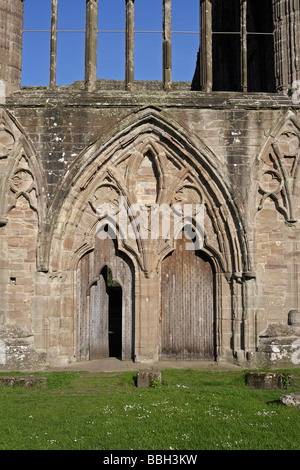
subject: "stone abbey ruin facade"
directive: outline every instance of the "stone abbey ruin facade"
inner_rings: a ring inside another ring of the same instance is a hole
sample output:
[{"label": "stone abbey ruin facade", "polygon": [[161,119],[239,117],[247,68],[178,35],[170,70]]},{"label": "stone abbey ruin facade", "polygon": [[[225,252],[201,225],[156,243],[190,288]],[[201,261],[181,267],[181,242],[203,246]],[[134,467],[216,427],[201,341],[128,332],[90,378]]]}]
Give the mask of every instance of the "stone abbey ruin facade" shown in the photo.
[{"label": "stone abbey ruin facade", "polygon": [[[134,11],[137,0],[124,0],[126,15],[125,81],[97,80],[97,0],[86,0],[85,81],[66,86],[56,85],[57,19],[57,0],[52,1],[50,75],[49,86],[21,86],[23,13],[25,0],[0,0],[0,369],[24,369],[114,356],[138,362],[181,359],[236,363],[243,367],[299,367],[300,357],[300,259],[300,31],[300,0],[200,0],[200,45],[194,74],[189,83],[172,82],[172,0],[162,0],[162,32],[163,74],[161,82],[137,82],[134,75]],[[169,215],[173,228],[167,237],[148,223],[153,206]],[[182,224],[173,209],[187,206],[203,208],[203,226],[198,235],[194,212]],[[184,234],[186,221],[203,242],[198,246]],[[122,217],[117,223],[101,210],[106,207]],[[120,200],[126,200],[131,211],[121,211]],[[138,207],[144,212],[142,219],[131,209]],[[121,225],[130,229],[125,237],[121,232]]]}]

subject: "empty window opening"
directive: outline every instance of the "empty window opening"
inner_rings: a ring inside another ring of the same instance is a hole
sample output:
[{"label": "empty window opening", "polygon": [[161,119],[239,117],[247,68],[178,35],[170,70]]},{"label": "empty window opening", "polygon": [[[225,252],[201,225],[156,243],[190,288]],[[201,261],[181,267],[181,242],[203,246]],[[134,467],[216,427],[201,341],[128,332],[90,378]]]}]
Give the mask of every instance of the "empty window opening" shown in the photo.
[{"label": "empty window opening", "polygon": [[76,0],[76,10],[74,13],[74,0],[58,0],[58,12],[57,25],[58,29],[57,36],[57,68],[56,83],[59,85],[67,85],[76,81],[80,81],[84,80],[85,52],[85,32],[86,4],[85,0]]},{"label": "empty window opening", "polygon": [[186,81],[191,82],[194,74],[195,66],[197,59],[197,54],[199,49],[200,9],[200,4],[199,0],[189,0],[188,6],[186,0],[172,0],[172,77],[173,81]]},{"label": "empty window opening", "polygon": [[274,28],[273,23],[273,11],[272,0],[264,0],[263,2],[259,0],[247,0],[247,31],[250,33],[272,33]]},{"label": "empty window opening", "polygon": [[233,35],[219,34],[217,35],[213,35],[213,39],[212,43],[213,47],[213,91],[241,91],[241,64],[240,43],[240,39],[238,35]]},{"label": "empty window opening", "polygon": [[98,43],[97,66],[97,78],[105,79],[124,80],[125,76],[125,58],[124,54],[125,42],[125,33],[113,33],[107,32],[103,33],[99,32],[98,35]]},{"label": "empty window opening", "polygon": [[256,0],[247,1],[247,44],[248,58],[247,67],[248,91],[256,92],[260,91],[267,92],[274,92],[276,88],[274,68],[274,45],[273,32],[274,28],[273,21],[272,1],[268,1],[260,2]]},{"label": "empty window opening", "polygon": [[57,72],[56,81],[57,85],[66,85],[71,84],[76,81],[84,81],[85,45],[85,37],[84,33],[70,33],[58,32],[57,41]]},{"label": "empty window opening", "polygon": [[108,337],[109,349],[109,357],[113,357],[122,358],[122,289],[118,282],[113,279],[113,274],[109,267],[105,267],[102,272],[102,274],[106,282],[108,298],[108,331],[109,339]]},{"label": "empty window opening", "polygon": [[[24,4],[23,48],[22,59],[22,86],[49,86],[49,78],[51,47],[51,28],[52,0],[27,0]],[[74,0],[57,0],[57,44],[55,61],[56,75],[56,84],[65,85],[72,83],[77,80],[84,80],[85,35],[85,14],[86,4],[85,0],[76,0],[76,10],[74,10]]]},{"label": "empty window opening", "polygon": [[213,32],[240,33],[240,0],[212,0],[213,7],[212,26]]},{"label": "empty window opening", "polygon": [[272,0],[261,2],[257,0],[229,0],[225,2],[221,0],[212,0],[212,38],[213,76],[213,90],[222,91],[275,92],[274,52],[273,23]]},{"label": "empty window opening", "polygon": [[22,70],[21,86],[49,86],[50,42],[50,33],[32,33],[28,32],[23,35]]},{"label": "empty window opening", "polygon": [[24,86],[48,86],[49,82],[50,52],[50,35],[51,13],[51,0],[27,0],[24,5],[24,25],[22,59],[22,74],[21,85]]},{"label": "empty window opening", "polygon": [[151,0],[151,8],[149,8],[149,0],[139,0],[135,2],[135,44],[134,46],[135,80],[162,80],[162,11],[163,5],[162,0]]},{"label": "empty window opening", "polygon": [[240,16],[240,0],[229,0],[225,2],[221,0],[213,0],[212,4],[213,8],[212,13],[212,29],[213,33],[212,42],[213,66],[213,89],[217,91],[240,91],[241,87],[241,50],[240,33],[241,29]]},{"label": "empty window opening", "polygon": [[125,78],[125,0],[114,0],[112,9],[112,0],[100,0],[98,7],[98,23],[97,58],[97,78],[107,79],[124,80]]}]

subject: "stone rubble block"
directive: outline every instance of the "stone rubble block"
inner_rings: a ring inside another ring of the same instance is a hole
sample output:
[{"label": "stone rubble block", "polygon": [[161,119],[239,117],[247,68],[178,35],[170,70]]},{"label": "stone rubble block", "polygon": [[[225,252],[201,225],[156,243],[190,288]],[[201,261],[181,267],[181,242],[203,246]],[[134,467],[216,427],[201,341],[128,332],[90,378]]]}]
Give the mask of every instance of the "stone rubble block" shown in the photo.
[{"label": "stone rubble block", "polygon": [[293,406],[299,409],[300,409],[300,392],[295,392],[297,393],[293,393],[282,395],[280,398],[280,403],[287,406]]},{"label": "stone rubble block", "polygon": [[34,387],[38,385],[39,386],[45,386],[46,382],[46,377],[42,377],[27,375],[29,376],[6,376],[0,377],[0,385],[5,386],[23,386],[27,389],[33,388]]},{"label": "stone rubble block", "polygon": [[142,370],[138,372],[137,381],[137,387],[144,387],[144,388],[152,386],[154,382],[158,382],[161,383],[161,371],[155,370]]},{"label": "stone rubble block", "polygon": [[289,387],[295,387],[295,380],[293,375],[285,373],[277,372],[254,371],[252,372],[247,372],[245,377],[246,379],[246,384],[253,388],[266,390],[275,389],[285,389]]}]

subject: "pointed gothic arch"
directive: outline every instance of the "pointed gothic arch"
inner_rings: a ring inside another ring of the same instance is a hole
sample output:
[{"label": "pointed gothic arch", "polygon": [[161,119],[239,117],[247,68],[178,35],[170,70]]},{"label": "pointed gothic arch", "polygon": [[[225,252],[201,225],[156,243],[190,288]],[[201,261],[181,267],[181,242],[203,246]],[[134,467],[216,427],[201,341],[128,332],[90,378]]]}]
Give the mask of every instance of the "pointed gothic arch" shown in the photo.
[{"label": "pointed gothic arch", "polygon": [[[132,175],[136,170],[136,164],[145,150],[150,148],[159,174],[159,186],[161,190],[157,202],[170,204],[177,192],[193,186],[202,196],[202,201],[205,205],[210,219],[219,238],[219,243],[222,247],[224,269],[230,272],[251,272],[252,268],[246,231],[242,213],[232,192],[232,188],[218,159],[199,138],[193,135],[184,127],[154,108],[146,108],[124,120],[118,132],[114,131],[104,139],[100,139],[79,155],[59,185],[48,215],[49,222],[44,233],[45,242],[44,262],[49,265],[49,256],[54,233],[59,228],[59,219],[63,211],[73,209],[75,200],[77,208],[87,200],[92,198],[97,184],[107,180],[108,184],[115,189],[115,196],[125,196],[130,204],[136,203],[132,189]],[[222,225],[226,234],[226,240],[220,240]]]},{"label": "pointed gothic arch", "polygon": [[[160,266],[166,255],[174,250],[175,237],[152,237],[151,228],[147,225],[154,201],[158,208],[171,209],[173,205],[196,204],[204,206],[205,226],[203,251],[209,256],[215,270],[216,348],[218,357],[233,351],[250,349],[254,341],[248,312],[244,310],[248,304],[243,300],[247,290],[245,283],[252,277],[252,264],[242,212],[218,159],[200,139],[156,109],[146,108],[124,120],[117,133],[113,131],[110,135],[92,145],[75,160],[59,187],[49,212],[49,222],[41,243],[45,248],[42,265],[47,265],[50,271],[75,271],[83,255],[94,250],[97,228],[104,221],[102,209],[109,209],[116,222],[111,221],[116,237],[117,251],[126,255],[134,267],[135,317],[134,333],[135,357],[139,359],[158,357],[158,347],[159,323],[157,313],[160,309],[157,303],[159,298]],[[152,170],[144,175],[155,188],[156,196],[144,194],[144,218],[137,218],[132,210],[142,202],[137,197],[137,175],[143,161],[147,167],[150,154]],[[225,341],[222,333],[225,303],[235,326],[231,332],[235,339],[230,343]],[[130,209],[125,215],[125,237],[123,233],[124,226],[118,218],[123,209],[118,203],[123,198]],[[144,233],[149,236],[142,237],[140,231],[144,223]],[[151,348],[144,345],[152,338]]]}]

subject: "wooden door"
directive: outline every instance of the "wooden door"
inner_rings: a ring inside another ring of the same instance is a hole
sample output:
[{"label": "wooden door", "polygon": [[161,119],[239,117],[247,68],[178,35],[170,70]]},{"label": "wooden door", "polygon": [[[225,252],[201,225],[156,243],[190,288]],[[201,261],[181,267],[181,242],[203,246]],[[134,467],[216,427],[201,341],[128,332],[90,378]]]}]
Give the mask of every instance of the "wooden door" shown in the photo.
[{"label": "wooden door", "polygon": [[214,359],[214,277],[211,265],[205,256],[199,251],[191,251],[186,249],[186,240],[183,235],[182,239],[177,240],[175,251],[164,259],[162,263],[161,278],[161,325],[160,354],[161,358],[186,359]]},{"label": "wooden door", "polygon": [[90,289],[90,332],[89,359],[91,360],[101,358],[109,357],[109,327],[108,329],[109,321],[109,294],[108,296],[106,281],[102,273],[101,274],[99,280],[92,285]]},{"label": "wooden door", "polygon": [[77,273],[77,354],[78,360],[85,360],[109,357],[109,295],[106,280],[103,274],[104,267],[109,267],[113,276],[113,280],[117,281],[122,289],[121,321],[122,327],[121,351],[122,359],[132,359],[133,353],[134,310],[133,306],[134,276],[134,269],[129,259],[117,249],[115,240],[108,239],[102,240],[96,237],[94,250],[83,257],[79,263]]}]

